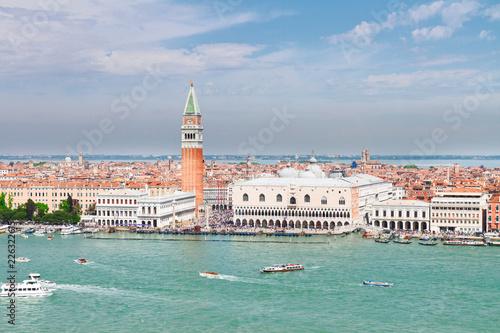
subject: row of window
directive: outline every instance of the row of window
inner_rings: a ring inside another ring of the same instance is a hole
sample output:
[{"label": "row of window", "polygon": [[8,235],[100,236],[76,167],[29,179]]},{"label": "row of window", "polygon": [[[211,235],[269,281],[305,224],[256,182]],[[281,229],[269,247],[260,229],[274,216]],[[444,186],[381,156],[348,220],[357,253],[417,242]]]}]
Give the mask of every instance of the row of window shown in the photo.
[{"label": "row of window", "polygon": [[[496,205],[496,212],[499,212],[499,205]],[[490,204],[488,210],[489,208],[489,212],[491,212],[492,208],[492,204],[491,206]]]},{"label": "row of window", "polygon": [[[116,199],[116,204],[137,204],[137,200],[135,198],[134,200],[130,199]],[[115,199],[98,199],[98,204],[115,204]]]},{"label": "row of window", "polygon": [[[264,194],[260,194],[259,197],[259,202],[265,202],[266,198]],[[282,196],[283,195],[279,194],[276,197],[276,202],[282,202],[283,200]],[[310,203],[310,196],[306,194],[304,197],[304,202],[306,203]],[[327,198],[323,196],[321,199],[321,204],[326,206],[327,202]],[[346,198],[342,197],[339,200],[339,205],[345,205],[345,199]],[[243,201],[249,201],[249,197],[247,193],[243,194]],[[290,199],[290,204],[296,204],[296,198],[292,196]]]},{"label": "row of window", "polygon": [[[499,220],[499,216],[496,216],[495,220],[498,224]],[[491,222],[492,221],[492,217],[490,216],[488,216],[488,221]]]},{"label": "row of window", "polygon": [[[386,217],[387,216],[387,212],[388,211],[384,210],[382,212],[382,217]],[[390,213],[390,217],[395,217],[395,211],[391,210]],[[403,214],[403,211],[399,210],[398,213],[398,217],[400,217],[401,218]],[[413,217],[416,218],[418,217],[418,211],[414,211]],[[410,211],[406,211],[406,217],[409,218],[410,218]],[[379,215],[379,210],[375,210],[375,216],[378,217]],[[425,218],[426,216],[426,211],[422,211],[422,217]]]},{"label": "row of window", "polygon": [[350,218],[350,212],[346,211],[341,212],[337,211],[315,211],[277,210],[260,210],[242,209],[238,209],[234,212],[236,216],[243,215],[263,216],[267,216],[302,217],[312,217],[335,218]]}]

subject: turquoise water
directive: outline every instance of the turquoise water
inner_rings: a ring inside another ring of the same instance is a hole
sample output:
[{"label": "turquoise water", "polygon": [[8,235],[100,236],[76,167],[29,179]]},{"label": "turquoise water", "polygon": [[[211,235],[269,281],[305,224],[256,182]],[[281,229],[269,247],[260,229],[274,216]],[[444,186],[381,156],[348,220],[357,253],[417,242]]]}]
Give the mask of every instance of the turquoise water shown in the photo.
[{"label": "turquoise water", "polygon": [[[30,272],[41,273],[43,278],[57,282],[60,288],[51,297],[16,299],[16,327],[7,324],[7,299],[0,299],[0,331],[33,332],[191,332],[195,331],[222,332],[360,332],[443,332],[496,331],[500,323],[497,312],[500,307],[500,247],[450,247],[444,246],[426,247],[416,244],[380,244],[353,234],[346,237],[329,237],[293,238],[291,242],[308,241],[317,243],[285,243],[288,239],[273,237],[217,236],[206,239],[221,240],[239,240],[243,242],[160,241],[161,235],[114,234],[101,236],[119,238],[111,240],[92,240],[77,236],[57,236],[50,242],[43,237],[16,238],[16,255],[30,257],[31,263],[17,263],[18,280],[25,279]],[[259,275],[259,268],[277,263],[301,263],[307,268],[303,271]],[[4,257],[0,266],[0,281],[7,279],[7,235],[0,235],[0,254]],[[385,281],[395,283],[393,288],[361,286],[363,280]],[[198,273],[204,269],[222,274],[221,279],[201,277]],[[204,236],[168,236],[171,240],[204,240]],[[79,257],[85,257],[90,263],[84,266],[73,261]],[[141,240],[122,240],[121,237],[134,237]],[[255,242],[276,240],[284,243]]]}]

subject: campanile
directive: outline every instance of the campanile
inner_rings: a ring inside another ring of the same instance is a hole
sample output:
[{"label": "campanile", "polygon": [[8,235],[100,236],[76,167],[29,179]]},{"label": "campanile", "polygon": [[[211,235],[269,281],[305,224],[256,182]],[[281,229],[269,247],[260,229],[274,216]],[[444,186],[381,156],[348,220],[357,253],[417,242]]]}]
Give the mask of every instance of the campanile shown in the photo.
[{"label": "campanile", "polygon": [[196,197],[196,214],[199,207],[203,202],[203,179],[204,169],[203,146],[203,127],[201,123],[201,115],[192,80],[191,85],[183,115],[183,124],[181,128],[182,138],[182,174],[181,185],[182,191],[195,193]]}]

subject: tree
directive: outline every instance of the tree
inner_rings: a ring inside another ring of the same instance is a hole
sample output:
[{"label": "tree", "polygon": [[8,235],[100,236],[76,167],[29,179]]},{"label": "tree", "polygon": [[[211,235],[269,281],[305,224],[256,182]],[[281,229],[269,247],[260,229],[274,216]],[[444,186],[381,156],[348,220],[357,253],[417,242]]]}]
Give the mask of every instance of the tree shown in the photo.
[{"label": "tree", "polygon": [[8,222],[13,220],[13,217],[15,212],[13,210],[6,208],[8,209],[1,209],[0,212],[0,221]]},{"label": "tree", "polygon": [[43,203],[38,202],[36,203],[35,203],[37,207],[37,216],[41,218],[47,213],[49,209],[48,205],[47,205]]},{"label": "tree", "polygon": [[13,215],[12,220],[23,221],[25,221],[27,216],[26,210],[16,210],[14,214]]},{"label": "tree", "polygon": [[33,220],[34,214],[34,213],[38,207],[37,206],[31,198],[26,202],[25,208],[26,214],[26,218],[29,220]]},{"label": "tree", "polygon": [[11,209],[12,209],[12,206],[14,198],[13,197],[11,193],[10,192],[7,201],[8,199],[8,208]]},{"label": "tree", "polygon": [[69,213],[69,206],[67,200],[62,200],[59,205],[59,210],[64,211]]},{"label": "tree", "polygon": [[5,200],[6,195],[7,194],[2,192],[1,194],[0,192],[0,209],[6,209],[7,207]]},{"label": "tree", "polygon": [[68,195],[68,197],[66,201],[67,201],[69,208],[68,212],[71,213],[73,212],[74,205],[73,200],[71,195]]},{"label": "tree", "polygon": [[11,167],[14,166],[14,162],[12,160],[9,164]]}]

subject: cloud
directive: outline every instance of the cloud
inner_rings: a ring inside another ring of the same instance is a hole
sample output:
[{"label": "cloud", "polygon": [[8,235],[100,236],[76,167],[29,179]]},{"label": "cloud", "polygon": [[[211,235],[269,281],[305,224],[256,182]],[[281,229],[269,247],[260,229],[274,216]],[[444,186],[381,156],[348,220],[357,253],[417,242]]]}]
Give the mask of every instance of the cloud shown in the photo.
[{"label": "cloud", "polygon": [[[397,26],[412,26],[436,17],[440,18],[442,23],[438,25],[414,29],[411,34],[413,38],[416,42],[429,41],[436,41],[449,38],[468,21],[473,17],[480,15],[481,4],[474,0],[464,0],[460,2],[447,3],[440,0],[427,5],[421,5],[417,7],[411,8],[406,11],[393,12],[387,15],[387,19],[383,20],[378,16],[373,15],[376,21],[364,21],[357,25],[352,29],[346,32],[329,36],[325,38],[329,43],[334,44],[348,43],[360,47],[370,45],[377,34],[394,30]],[[491,8],[485,12],[493,19],[500,19],[500,5]]]},{"label": "cloud", "polygon": [[417,9],[412,9],[408,10],[408,14],[414,23],[417,23],[421,21],[426,20],[436,15],[442,8],[444,4],[444,1],[437,1],[429,5],[422,5],[416,8]]},{"label": "cloud", "polygon": [[499,4],[485,10],[485,15],[490,17],[490,20],[493,21],[500,20],[500,4]]},{"label": "cloud", "polygon": [[478,36],[481,39],[488,39],[486,40],[491,41],[495,39],[496,37],[491,35],[491,31],[482,30]]}]

